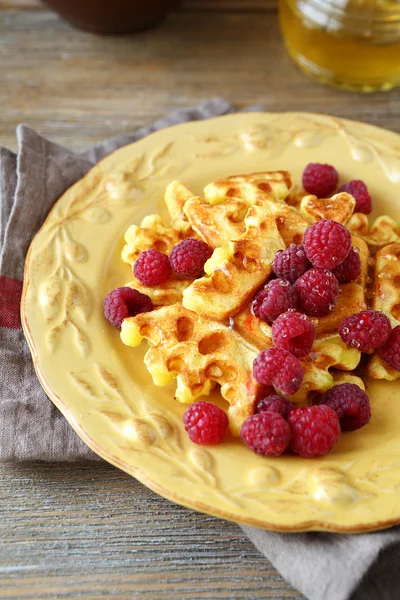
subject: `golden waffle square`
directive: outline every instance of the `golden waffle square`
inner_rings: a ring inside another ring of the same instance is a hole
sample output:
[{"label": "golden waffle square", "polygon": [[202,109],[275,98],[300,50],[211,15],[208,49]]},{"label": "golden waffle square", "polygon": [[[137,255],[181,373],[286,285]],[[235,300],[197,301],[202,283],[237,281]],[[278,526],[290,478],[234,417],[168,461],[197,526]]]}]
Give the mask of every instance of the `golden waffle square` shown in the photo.
[{"label": "golden waffle square", "polygon": [[344,225],[349,221],[353,214],[356,203],[355,199],[350,194],[343,192],[332,196],[331,198],[319,199],[313,195],[307,195],[301,200],[300,207],[300,212],[312,222],[322,219],[330,219],[338,222]]},{"label": "golden waffle square", "polygon": [[137,278],[132,275],[132,279],[125,284],[128,287],[135,289],[144,294],[150,297],[155,306],[164,306],[177,303],[181,301],[183,292],[191,283],[194,279],[184,279],[173,273],[170,278],[165,282],[155,287],[150,287],[142,285]]},{"label": "golden waffle square", "polygon": [[396,242],[400,242],[400,225],[393,219],[387,215],[379,216],[369,228],[368,216],[362,213],[354,213],[345,226],[354,234],[363,238],[368,245],[372,250],[376,250],[390,243]]},{"label": "golden waffle square", "polygon": [[235,240],[230,241],[226,248],[217,248],[205,265],[206,276],[197,279],[184,291],[182,303],[184,307],[199,314],[218,319],[224,319],[237,313],[244,304],[250,300],[254,293],[268,277],[272,270],[272,262],[277,251],[285,246],[277,228],[273,214],[266,205],[254,205],[249,208],[245,220],[245,231],[243,235]]},{"label": "golden waffle square", "polygon": [[380,311],[387,315],[391,322],[392,328],[400,324],[400,242],[396,242],[385,246],[377,252],[375,259],[375,268],[372,295],[372,309]]},{"label": "golden waffle square", "polygon": [[[383,247],[376,253],[373,287],[372,309],[381,311],[388,317],[393,328],[400,324],[400,243],[396,242]],[[379,379],[394,380],[400,378],[400,372],[387,365],[376,352],[372,357],[368,365],[367,372],[369,376],[375,379]]]},{"label": "golden waffle square", "polygon": [[173,181],[167,186],[164,198],[171,220],[173,227],[184,234],[185,234],[185,237],[189,237],[191,228],[187,217],[183,211],[184,206],[186,201],[193,197],[194,195],[181,181]]},{"label": "golden waffle square", "polygon": [[252,378],[252,364],[260,350],[242,338],[239,334],[222,323],[187,310],[179,303],[171,306],[165,307],[124,320],[121,332],[121,341],[130,346],[138,346],[143,338],[147,339],[151,346],[145,356],[145,363],[156,385],[161,386],[168,384],[173,379],[177,380],[176,399],[181,402],[190,403],[204,395],[208,395],[216,384],[220,385],[221,395],[229,404],[228,415],[233,435],[239,435],[240,428],[245,419],[254,412],[254,404],[261,388]]},{"label": "golden waffle square", "polygon": [[253,203],[254,199],[262,195],[272,196],[275,200],[282,201],[288,197],[293,188],[293,182],[290,175],[287,171],[276,171],[272,172],[264,172],[232,176],[215,181],[207,185],[204,189],[204,198],[212,205],[220,204],[228,198],[236,198],[248,200],[249,204]]},{"label": "golden waffle square", "polygon": [[220,246],[224,247],[228,245],[230,241],[236,239],[245,233],[245,225],[244,221],[249,207],[248,203],[244,200],[227,198],[223,203],[212,206],[205,199],[198,197],[193,197],[186,201],[184,207],[184,212],[193,230],[213,249]]},{"label": "golden waffle square", "polygon": [[[249,196],[241,198],[227,198],[221,203],[212,205],[207,200],[197,197],[193,197],[186,202],[183,209],[194,231],[207,243],[213,248],[227,246],[229,242],[238,238],[245,233],[245,224],[244,220],[250,207],[255,204],[268,207],[274,216],[279,231],[286,245],[301,243],[304,232],[311,222],[303,217],[295,208],[289,206],[282,201],[276,200],[272,195],[260,194],[256,192],[249,203]],[[235,191],[239,195],[239,188]]]},{"label": "golden waffle square", "polygon": [[270,210],[274,217],[279,232],[286,246],[293,244],[300,244],[302,241],[305,229],[311,224],[311,221],[305,218],[296,208],[289,206],[283,202],[272,201],[270,199],[264,203]]},{"label": "golden waffle square", "polygon": [[145,217],[142,221],[140,227],[134,224],[129,227],[124,236],[126,242],[121,255],[124,262],[133,265],[141,253],[152,248],[164,253],[170,253],[173,247],[186,237],[178,230],[170,226],[166,226],[160,216],[156,214],[152,214]]}]

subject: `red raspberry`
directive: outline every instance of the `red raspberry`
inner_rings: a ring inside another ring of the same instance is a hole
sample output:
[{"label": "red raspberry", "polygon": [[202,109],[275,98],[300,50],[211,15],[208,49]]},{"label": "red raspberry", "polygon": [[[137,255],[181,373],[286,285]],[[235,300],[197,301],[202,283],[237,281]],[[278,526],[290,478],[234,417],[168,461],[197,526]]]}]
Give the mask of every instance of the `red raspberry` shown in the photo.
[{"label": "red raspberry", "polygon": [[338,185],[339,177],[337,170],[332,166],[328,164],[313,163],[309,163],[304,170],[302,178],[303,187],[309,194],[313,194],[320,198],[327,198],[334,192]]},{"label": "red raspberry", "polygon": [[290,428],[288,423],[279,413],[267,411],[248,417],[241,427],[240,436],[246,445],[257,454],[271,456],[278,456],[283,453],[288,446],[290,441]]},{"label": "red raspberry", "polygon": [[355,212],[360,212],[365,214],[369,214],[372,210],[372,199],[369,193],[366,185],[363,181],[359,180],[352,180],[339,188],[339,192],[346,192],[354,197],[356,201]]},{"label": "red raspberry", "polygon": [[347,317],[343,319],[339,327],[339,333],[342,339],[348,347],[352,347],[357,349],[361,352],[370,352],[385,343],[389,337],[391,330],[390,322],[387,316],[381,312],[372,310],[365,310]]},{"label": "red raspberry", "polygon": [[293,409],[289,414],[288,420],[291,430],[291,449],[302,457],[309,458],[322,456],[328,453],[340,437],[340,428],[339,419],[335,411],[328,406],[320,405]]},{"label": "red raspberry", "polygon": [[371,414],[370,404],[368,395],[357,385],[349,383],[343,383],[332,388],[322,396],[321,404],[328,406],[334,410],[339,418],[341,430],[352,431],[359,429],[370,422]]},{"label": "red raspberry", "polygon": [[153,307],[153,304],[150,298],[146,295],[136,290],[129,287],[120,287],[109,292],[104,300],[104,314],[107,319],[114,327],[121,328],[122,323],[125,318],[132,317],[140,313],[152,311]]},{"label": "red raspberry", "polygon": [[400,371],[400,325],[397,325],[392,331],[389,337],[385,343],[378,349],[378,353],[383,360],[390,366],[395,370]]},{"label": "red raspberry", "polygon": [[205,401],[197,401],[188,407],[183,416],[183,422],[186,430],[192,442],[202,445],[209,445],[219,443],[224,439],[228,426],[228,418],[224,411],[217,406]]},{"label": "red raspberry", "polygon": [[337,279],[330,271],[315,268],[306,272],[303,276],[298,279],[294,285],[297,292],[299,305],[305,313],[311,316],[323,316],[334,310],[339,292],[339,284]]},{"label": "red raspberry", "polygon": [[335,221],[327,219],[322,219],[307,228],[304,233],[303,240],[304,249],[308,258],[314,267],[332,270],[341,263],[342,263],[349,253],[351,248],[351,233],[342,225]]},{"label": "red raspberry", "polygon": [[199,277],[203,272],[205,262],[209,259],[212,253],[212,249],[203,241],[195,238],[188,238],[174,246],[170,254],[170,262],[174,270],[180,275],[188,277]]},{"label": "red raspberry", "polygon": [[272,339],[275,346],[285,349],[298,358],[308,355],[312,348],[315,339],[316,331],[315,326],[306,315],[298,312],[288,311],[279,316],[272,326]]},{"label": "red raspberry", "polygon": [[168,256],[154,249],[141,252],[141,253],[134,265],[133,272],[135,277],[145,286],[155,286],[164,282],[168,279],[172,271]]},{"label": "red raspberry", "polygon": [[297,294],[293,287],[289,282],[282,279],[274,279],[267,284],[264,289],[257,293],[252,304],[252,308],[254,315],[266,321],[271,324],[280,314],[290,309],[296,308],[297,302]]},{"label": "red raspberry", "polygon": [[333,273],[336,277],[340,283],[344,283],[356,280],[359,276],[361,272],[361,261],[358,252],[351,248],[350,252],[343,262],[332,270]]},{"label": "red raspberry", "polygon": [[286,420],[290,411],[293,407],[292,403],[288,400],[280,396],[276,395],[272,395],[262,399],[257,402],[255,409],[255,413],[259,413],[267,411],[274,412],[280,414]]},{"label": "red raspberry", "polygon": [[311,265],[306,255],[302,244],[292,244],[284,250],[279,250],[274,258],[273,269],[274,273],[279,277],[293,283],[311,267]]},{"label": "red raspberry", "polygon": [[259,384],[264,386],[273,385],[278,392],[287,395],[295,394],[300,388],[304,375],[301,363],[287,351],[281,348],[271,348],[261,352],[253,362],[253,377]]}]

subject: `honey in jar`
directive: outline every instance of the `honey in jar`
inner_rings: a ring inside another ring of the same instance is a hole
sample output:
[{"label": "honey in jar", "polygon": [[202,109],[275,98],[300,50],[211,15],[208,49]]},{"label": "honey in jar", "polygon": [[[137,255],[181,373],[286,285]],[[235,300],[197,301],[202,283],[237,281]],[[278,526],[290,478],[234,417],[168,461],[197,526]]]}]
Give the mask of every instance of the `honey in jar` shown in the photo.
[{"label": "honey in jar", "polygon": [[400,83],[400,0],[280,0],[280,14],[281,26],[287,49],[294,60],[304,71],[325,83],[356,91],[368,92],[389,90]]}]

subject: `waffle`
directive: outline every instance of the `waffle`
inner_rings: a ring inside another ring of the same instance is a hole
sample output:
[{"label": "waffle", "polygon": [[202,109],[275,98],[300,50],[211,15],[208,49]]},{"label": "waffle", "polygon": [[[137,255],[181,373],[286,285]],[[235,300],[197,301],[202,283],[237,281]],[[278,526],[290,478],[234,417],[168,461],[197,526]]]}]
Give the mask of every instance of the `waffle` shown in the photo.
[{"label": "waffle", "polygon": [[244,235],[246,230],[245,218],[251,205],[261,205],[270,211],[274,218],[278,230],[286,245],[301,243],[304,232],[311,222],[303,217],[297,210],[283,202],[277,200],[270,194],[259,194],[253,196],[250,203],[248,198],[233,198],[227,197],[225,201],[218,204],[213,205],[203,198],[193,197],[186,202],[183,209],[194,231],[213,248],[227,246],[231,240],[235,240]]},{"label": "waffle", "polygon": [[224,319],[237,313],[242,305],[248,302],[255,292],[271,273],[273,260],[277,251],[285,246],[277,228],[273,214],[265,205],[252,205],[248,210],[244,221],[245,231],[242,236],[229,242],[227,247],[218,247],[205,265],[205,276],[195,280],[183,293],[183,306],[202,315],[207,315],[216,319]]},{"label": "waffle", "polygon": [[187,200],[193,197],[194,195],[181,181],[173,181],[166,188],[164,199],[171,219],[172,225],[174,228],[185,235],[185,237],[189,237],[191,233],[191,227],[187,217],[183,211],[183,208]]},{"label": "waffle", "polygon": [[381,216],[376,219],[370,228],[367,215],[360,213],[354,213],[347,223],[346,226],[352,233],[364,239],[364,240],[371,248],[374,251],[390,243],[396,242],[400,242],[400,225],[390,217],[386,215]]},{"label": "waffle", "polygon": [[400,242],[387,245],[378,251],[375,258],[375,269],[373,285],[372,309],[386,313],[393,327],[400,325]]},{"label": "waffle", "polygon": [[132,266],[139,256],[141,252],[154,248],[164,253],[170,253],[173,247],[181,241],[185,236],[178,230],[170,226],[166,226],[159,215],[153,214],[145,217],[140,226],[135,225],[131,225],[126,232],[124,238],[126,242],[122,250],[122,260]]},{"label": "waffle", "polygon": [[[400,305],[398,290],[400,283],[400,227],[387,216],[377,218],[370,229],[366,215],[354,213],[355,199],[346,193],[340,193],[327,200],[308,195],[300,198],[287,171],[279,171],[229,177],[212,182],[204,188],[203,197],[195,196],[179,181],[172,182],[166,190],[165,201],[173,226],[166,226],[158,215],[147,216],[139,227],[131,226],[126,233],[122,259],[132,265],[141,251],[154,247],[168,254],[176,243],[189,236],[202,238],[214,251],[206,263],[204,276],[194,280],[173,276],[165,283],[154,288],[145,288],[132,277],[129,285],[150,296],[157,307],[153,312],[141,314],[124,320],[121,332],[122,341],[129,346],[138,346],[144,338],[151,345],[145,356],[145,363],[156,385],[165,385],[176,379],[176,400],[188,404],[220,385],[222,397],[229,403],[228,415],[232,432],[237,436],[244,420],[254,412],[254,405],[262,390],[252,377],[252,362],[261,350],[272,347],[271,326],[251,313],[251,300],[271,274],[273,260],[277,251],[293,243],[301,243],[304,231],[310,224],[322,218],[334,219],[348,227],[352,234],[352,246],[359,252],[362,269],[357,281],[340,285],[340,293],[335,310],[321,318],[312,318],[316,328],[316,339],[310,355],[301,359],[304,375],[301,389],[289,399],[300,405],[310,404],[313,392],[324,392],[337,383],[352,382],[364,388],[362,380],[353,373],[360,361],[361,353],[356,349],[347,347],[337,333],[342,319],[367,307],[368,270],[373,260],[369,252],[376,253],[372,308],[387,313],[393,325],[400,324]],[[384,364],[375,353],[370,362],[368,372],[373,378],[396,379],[400,374]]]},{"label": "waffle", "polygon": [[214,249],[219,246],[226,247],[232,239],[236,239],[245,233],[245,225],[244,220],[248,210],[248,204],[245,200],[237,199],[227,199],[222,203],[218,205],[212,206],[205,199],[198,197],[193,197],[186,201],[184,207],[184,212],[192,228],[210,247]]},{"label": "waffle", "polygon": [[324,199],[319,199],[313,195],[307,195],[301,200],[300,207],[300,212],[311,221],[314,222],[321,219],[330,219],[338,222],[342,224],[346,224],[352,216],[353,214],[356,203],[353,197],[347,193],[343,192],[335,195],[330,198]]},{"label": "waffle", "polygon": [[228,212],[226,221],[219,220],[219,228],[223,222],[224,229],[229,223],[230,231],[235,237],[229,237],[230,233],[221,237],[219,245],[214,238],[212,247],[223,246],[231,240],[236,239],[244,233],[244,205],[250,206],[256,204],[261,204],[269,208],[274,216],[278,230],[286,245],[301,241],[305,228],[310,224],[309,220],[303,218],[297,210],[291,206],[296,192],[291,177],[287,171],[279,171],[275,172],[255,173],[248,175],[233,176],[216,181],[206,186],[204,190],[205,201],[215,208],[222,208],[226,205]]},{"label": "waffle", "polygon": [[[121,339],[127,346],[136,347],[145,338],[151,346],[143,359],[155,385],[164,386],[176,379],[177,385],[175,398],[180,402],[187,404],[202,396],[209,394],[216,384],[220,385],[222,397],[229,403],[228,415],[232,434],[238,435],[243,421],[254,412],[254,405],[263,390],[252,378],[252,363],[261,350],[272,346],[272,340],[260,331],[255,335],[243,335],[239,317],[228,325],[185,309],[180,302],[148,313],[143,313],[123,321]],[[347,348],[336,334],[316,341],[311,355],[300,360],[304,371],[303,383],[300,392],[288,398],[294,403],[307,404],[309,393],[313,391],[325,392],[334,385],[334,379],[329,370],[332,366],[337,369],[352,370],[358,365],[360,354],[357,350]]]},{"label": "waffle", "polygon": [[177,382],[176,399],[183,403],[190,403],[204,395],[208,395],[216,384],[220,385],[221,395],[229,404],[228,414],[232,433],[238,436],[242,422],[254,412],[254,405],[260,391],[260,387],[252,378],[252,364],[260,349],[243,339],[239,334],[222,323],[195,313],[184,308],[180,302],[148,313],[144,313],[124,320],[121,332],[121,340],[129,346],[138,346],[144,337],[151,345],[145,356],[145,363],[156,385],[163,387],[175,378]]},{"label": "waffle", "polygon": [[[372,308],[380,311],[387,315],[393,328],[400,324],[400,242],[396,242],[383,247],[376,253],[373,289]],[[381,379],[394,380],[400,378],[400,372],[393,369],[382,360],[378,354],[374,354],[371,359],[368,365],[367,372],[369,376],[375,379]]]},{"label": "waffle", "polygon": [[[139,256],[141,252],[154,248],[164,253],[169,254],[173,247],[185,238],[191,227],[184,232],[180,229],[165,225],[159,215],[153,214],[145,217],[140,226],[135,225],[131,225],[125,233],[125,244],[121,252],[122,260],[132,266]],[[156,287],[149,287],[142,285],[131,273],[131,279],[125,285],[135,289],[149,296],[155,306],[162,306],[172,304],[181,300],[183,291],[192,281],[192,279],[184,279],[174,274],[164,283]]]},{"label": "waffle", "polygon": [[290,174],[286,171],[275,171],[232,176],[218,180],[207,185],[204,189],[204,197],[212,206],[224,202],[228,198],[237,198],[246,200],[249,204],[253,203],[254,199],[264,195],[272,196],[276,201],[282,201],[286,199],[293,189],[293,183]]},{"label": "waffle", "polygon": [[172,274],[170,278],[165,282],[155,287],[148,287],[141,284],[138,279],[133,276],[131,280],[124,284],[125,286],[133,288],[150,297],[155,306],[167,306],[181,301],[184,290],[188,287],[193,280],[180,278],[179,276]]}]

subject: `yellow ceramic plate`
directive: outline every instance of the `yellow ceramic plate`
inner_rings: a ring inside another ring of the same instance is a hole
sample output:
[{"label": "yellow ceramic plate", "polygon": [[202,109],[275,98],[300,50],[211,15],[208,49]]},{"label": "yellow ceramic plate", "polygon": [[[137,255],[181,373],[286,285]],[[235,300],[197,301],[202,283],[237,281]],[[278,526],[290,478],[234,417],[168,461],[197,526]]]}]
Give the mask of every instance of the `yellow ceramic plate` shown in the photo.
[{"label": "yellow ceramic plate", "polygon": [[400,382],[367,382],[373,413],[371,424],[358,432],[343,434],[331,455],[320,459],[302,459],[293,455],[270,459],[257,456],[232,437],[219,446],[205,448],[191,444],[180,421],[185,408],[173,400],[173,388],[155,388],[142,361],[146,346],[131,350],[120,343],[119,334],[103,318],[102,301],[108,291],[130,280],[130,268],[119,259],[126,227],[153,212],[165,213],[162,200],[164,189],[170,180],[180,178],[194,193],[201,194],[204,184],[222,176],[263,170],[288,169],[299,183],[303,167],[311,161],[334,163],[344,180],[359,178],[366,181],[374,198],[375,214],[398,216],[400,189],[400,139],[397,135],[365,124],[312,114],[277,114],[251,113],[180,125],[156,133],[143,140],[120,149],[100,163],[59,199],[32,245],[26,263],[22,312],[24,328],[34,359],[36,370],[44,389],[84,441],[103,458],[132,475],[158,493],[184,506],[253,526],[282,531],[328,530],[342,532],[362,532],[400,523]]}]

